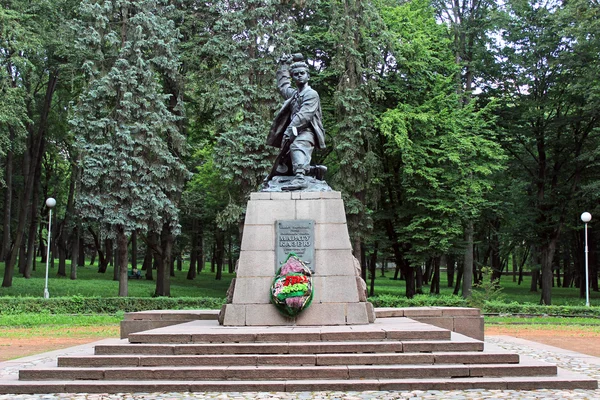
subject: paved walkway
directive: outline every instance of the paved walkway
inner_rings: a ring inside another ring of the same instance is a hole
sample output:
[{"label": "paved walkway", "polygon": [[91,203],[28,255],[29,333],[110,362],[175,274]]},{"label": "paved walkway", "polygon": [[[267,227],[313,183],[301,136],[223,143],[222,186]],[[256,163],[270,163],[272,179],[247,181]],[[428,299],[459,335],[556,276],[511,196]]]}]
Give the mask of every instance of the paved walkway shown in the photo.
[{"label": "paved walkway", "polygon": [[[0,394],[0,400],[54,400],[63,399],[86,400],[114,400],[119,399],[134,400],[168,400],[213,399],[233,400],[242,399],[333,399],[355,400],[378,399],[437,399],[441,400],[478,399],[515,399],[519,400],[540,399],[556,400],[561,399],[600,399],[600,389],[595,390],[539,390],[533,391],[491,390],[437,391],[421,391],[399,392],[386,391],[376,392],[302,392],[280,393],[249,392],[239,393],[139,393],[105,394],[68,394],[22,395]],[[486,342],[520,354],[553,363],[561,368],[586,375],[600,381],[600,358],[591,356],[508,336],[488,336]],[[19,369],[34,366],[39,367],[56,365],[56,357],[64,355],[77,355],[92,354],[94,344],[119,343],[118,339],[108,339],[102,341],[0,363],[0,380],[17,379]]]}]

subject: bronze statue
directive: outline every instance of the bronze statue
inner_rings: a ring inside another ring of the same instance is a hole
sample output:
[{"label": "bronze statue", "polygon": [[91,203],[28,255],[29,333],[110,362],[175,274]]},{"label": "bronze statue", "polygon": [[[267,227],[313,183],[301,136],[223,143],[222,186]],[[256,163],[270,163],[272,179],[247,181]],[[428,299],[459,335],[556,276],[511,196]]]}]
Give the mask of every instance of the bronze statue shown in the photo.
[{"label": "bronze statue", "polygon": [[[326,170],[325,166],[310,166],[314,146],[320,149],[325,148],[325,134],[322,122],[322,112],[318,93],[308,85],[309,77],[308,67],[300,53],[295,55],[281,57],[279,61],[279,68],[276,75],[278,88],[281,94],[286,100],[274,120],[267,138],[267,144],[281,149],[270,174],[265,180],[265,187],[274,176],[285,176],[294,177],[283,181],[282,190],[301,190],[309,187],[309,176],[321,181]],[[296,88],[292,88],[291,79],[295,82]]]}]

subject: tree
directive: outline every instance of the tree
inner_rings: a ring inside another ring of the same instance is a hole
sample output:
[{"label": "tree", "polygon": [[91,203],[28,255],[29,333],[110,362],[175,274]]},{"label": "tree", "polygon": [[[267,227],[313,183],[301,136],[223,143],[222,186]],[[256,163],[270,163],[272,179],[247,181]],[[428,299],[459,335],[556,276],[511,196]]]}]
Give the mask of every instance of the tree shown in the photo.
[{"label": "tree", "polygon": [[[38,214],[39,192],[43,156],[47,143],[52,102],[56,91],[61,67],[60,38],[60,28],[69,14],[62,12],[70,6],[67,0],[63,1],[36,3],[17,1],[11,3],[11,10],[2,9],[1,16],[6,35],[2,36],[3,40],[2,73],[3,86],[7,81],[12,90],[7,90],[9,100],[14,102],[11,106],[4,108],[12,116],[9,122],[0,129],[8,128],[9,136],[19,140],[21,127],[25,126],[27,132],[26,149],[23,155],[22,186],[19,191],[16,229],[10,227],[13,198],[15,188],[8,192],[5,201],[4,230],[5,270],[2,286],[11,287],[16,260],[20,257],[20,271],[26,271],[25,263],[28,256],[32,261],[34,229],[27,229],[27,223],[36,223]],[[13,187],[13,172],[16,161],[12,156],[16,155],[14,146],[7,154],[6,177],[9,187]],[[16,96],[27,93],[23,99],[27,116],[23,118],[21,102]],[[12,244],[9,249],[9,236],[13,231]],[[27,231],[31,239],[27,242]]]},{"label": "tree", "polygon": [[281,103],[274,81],[276,59],[284,53],[291,53],[294,49],[291,29],[293,8],[284,1],[235,1],[213,3],[210,8],[209,35],[202,47],[202,55],[212,67],[204,77],[200,88],[209,99],[214,108],[212,117],[214,118],[213,132],[215,139],[214,154],[216,167],[221,171],[222,178],[230,182],[229,205],[222,213],[221,220],[225,225],[230,223],[237,224],[240,220],[244,209],[243,204],[251,191],[257,190],[271,165],[273,151],[266,146],[265,141],[275,111]]},{"label": "tree", "polygon": [[501,169],[503,156],[501,149],[488,138],[494,122],[489,109],[477,110],[474,104],[464,105],[462,95],[457,92],[454,79],[457,70],[448,40],[443,40],[445,27],[435,22],[433,9],[425,1],[414,1],[401,6],[384,8],[382,12],[388,28],[398,39],[390,50],[386,83],[382,85],[387,104],[394,105],[382,113],[379,127],[385,139],[381,154],[384,164],[386,193],[383,203],[387,211],[384,216],[392,242],[398,243],[394,251],[407,279],[407,296],[414,294],[412,263],[418,265],[433,257],[436,266],[441,256],[460,243],[462,221],[477,217],[492,186],[491,174]]},{"label": "tree", "polygon": [[[489,88],[490,95],[501,97],[500,121],[505,132],[502,143],[512,158],[511,168],[527,185],[527,206],[535,212],[534,223],[535,240],[532,244],[539,248],[542,279],[541,303],[550,305],[554,259],[559,238],[568,219],[574,220],[581,210],[575,206],[581,186],[582,178],[591,174],[590,168],[598,162],[596,133],[600,122],[600,104],[598,72],[600,68],[598,57],[599,41],[597,33],[597,5],[584,1],[569,3],[554,1],[543,4],[521,0],[507,2],[506,19],[501,42],[496,49],[499,71],[498,79]],[[572,21],[590,18],[588,23],[579,23],[574,26]]]},{"label": "tree", "polygon": [[383,34],[384,24],[372,1],[342,0],[333,0],[331,4],[331,19],[330,34],[334,50],[332,57],[329,74],[333,74],[337,79],[333,103],[335,110],[335,123],[330,126],[336,160],[338,164],[334,182],[343,190],[349,227],[352,234],[354,255],[360,260],[364,275],[366,268],[362,251],[366,235],[372,228],[368,207],[369,199],[377,198],[372,194],[379,188],[371,182],[375,172],[381,168],[373,150],[375,111],[371,102],[377,90],[375,77],[377,69],[384,61],[382,53],[385,44]]},{"label": "tree", "polygon": [[[78,201],[79,212],[89,219],[99,221],[105,235],[116,239],[119,267],[119,296],[127,296],[127,251],[128,237],[134,231],[151,233],[146,240],[160,258],[156,295],[169,295],[169,267],[171,244],[170,236],[178,233],[178,214],[177,201],[188,173],[181,159],[185,141],[176,124],[179,118],[169,107],[170,96],[164,94],[161,78],[176,80],[179,64],[176,50],[178,34],[168,16],[171,7],[163,0],[112,0],[101,1],[85,0],[81,3],[75,27],[80,33],[76,45],[83,59],[82,67],[89,81],[75,108],[71,122],[73,130],[77,133],[77,144],[81,155],[82,179],[82,191]],[[181,99],[175,99],[179,108]],[[164,232],[161,240],[156,236]]]}]

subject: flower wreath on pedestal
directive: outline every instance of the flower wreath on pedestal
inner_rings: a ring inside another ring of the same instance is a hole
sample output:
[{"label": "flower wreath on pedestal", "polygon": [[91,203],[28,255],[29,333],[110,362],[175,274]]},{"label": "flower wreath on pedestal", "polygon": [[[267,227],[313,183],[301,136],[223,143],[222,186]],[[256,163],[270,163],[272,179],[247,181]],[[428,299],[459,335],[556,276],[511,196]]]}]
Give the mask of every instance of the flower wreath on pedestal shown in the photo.
[{"label": "flower wreath on pedestal", "polygon": [[290,253],[285,263],[278,271],[273,281],[271,288],[271,301],[284,316],[289,317],[294,317],[309,306],[313,298],[312,279],[312,274],[310,270],[294,253]]}]

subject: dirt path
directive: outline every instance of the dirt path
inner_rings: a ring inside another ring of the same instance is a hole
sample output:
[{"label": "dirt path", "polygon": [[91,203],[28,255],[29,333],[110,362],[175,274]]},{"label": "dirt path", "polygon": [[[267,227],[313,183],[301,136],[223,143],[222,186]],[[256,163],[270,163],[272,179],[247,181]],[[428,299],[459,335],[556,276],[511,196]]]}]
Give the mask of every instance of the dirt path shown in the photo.
[{"label": "dirt path", "polygon": [[0,362],[70,347],[93,342],[110,337],[119,337],[118,326],[102,326],[98,327],[71,327],[63,329],[45,330],[40,330],[23,328],[3,329],[0,332]]},{"label": "dirt path", "polygon": [[485,335],[506,335],[533,341],[544,344],[589,355],[600,357],[600,333],[584,327],[560,326],[551,326],[547,328],[543,328],[527,326],[511,325],[503,326],[489,325],[485,327]]}]

